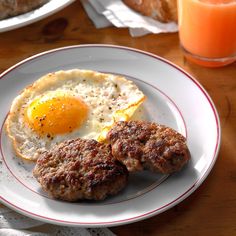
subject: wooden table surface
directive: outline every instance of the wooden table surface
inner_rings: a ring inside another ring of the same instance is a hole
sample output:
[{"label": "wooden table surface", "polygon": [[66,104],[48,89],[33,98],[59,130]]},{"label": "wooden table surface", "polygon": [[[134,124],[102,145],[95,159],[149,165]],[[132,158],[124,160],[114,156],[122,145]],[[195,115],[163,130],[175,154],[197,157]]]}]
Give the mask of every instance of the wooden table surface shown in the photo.
[{"label": "wooden table surface", "polygon": [[165,58],[178,65],[195,77],[200,82],[210,95],[218,111],[221,120],[222,136],[222,141],[218,159],[213,169],[208,177],[204,182],[194,193],[181,203],[169,210],[161,214],[143,221],[127,225],[109,228],[115,233],[119,235],[156,235],[160,236],[185,235],[236,235],[236,144],[235,140],[236,126],[236,63],[222,68],[210,69],[191,64],[184,59],[179,46],[178,34],[174,33],[154,35],[151,34],[143,37],[135,38],[131,37],[127,29],[120,29],[113,27],[102,29],[96,29],[84,11],[79,0],[68,6],[68,7],[53,15],[38,22],[25,27],[0,34],[0,72],[2,72],[19,61],[33,55],[43,51],[63,46],[94,43],[119,45],[131,47],[147,51]]}]

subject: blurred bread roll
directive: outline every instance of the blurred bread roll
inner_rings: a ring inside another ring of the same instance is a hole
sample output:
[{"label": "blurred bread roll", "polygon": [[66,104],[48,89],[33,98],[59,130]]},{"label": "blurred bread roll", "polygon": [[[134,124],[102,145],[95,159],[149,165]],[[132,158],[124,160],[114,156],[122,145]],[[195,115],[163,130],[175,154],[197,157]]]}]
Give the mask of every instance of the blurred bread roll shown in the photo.
[{"label": "blurred bread roll", "polygon": [[0,0],[0,19],[4,19],[10,17],[22,14],[28,12],[41,6],[50,0]]},{"label": "blurred bread roll", "polygon": [[177,22],[177,0],[122,0],[124,3],[132,9],[146,16],[152,17],[152,18],[162,22],[166,22],[175,21]]}]

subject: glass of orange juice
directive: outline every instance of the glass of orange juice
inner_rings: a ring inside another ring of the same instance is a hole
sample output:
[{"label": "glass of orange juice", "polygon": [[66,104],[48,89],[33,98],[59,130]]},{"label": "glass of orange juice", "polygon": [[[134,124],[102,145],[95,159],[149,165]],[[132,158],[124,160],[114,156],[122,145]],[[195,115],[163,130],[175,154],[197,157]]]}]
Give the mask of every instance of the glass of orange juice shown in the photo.
[{"label": "glass of orange juice", "polygon": [[223,66],[236,61],[236,0],[178,0],[178,19],[180,43],[186,58],[196,63],[204,66],[213,67]]}]

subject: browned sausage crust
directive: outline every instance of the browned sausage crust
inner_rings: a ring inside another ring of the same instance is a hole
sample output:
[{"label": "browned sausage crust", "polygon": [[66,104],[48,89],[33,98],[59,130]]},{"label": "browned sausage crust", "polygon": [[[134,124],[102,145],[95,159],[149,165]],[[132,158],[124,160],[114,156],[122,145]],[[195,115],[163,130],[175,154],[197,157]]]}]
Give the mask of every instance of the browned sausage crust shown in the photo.
[{"label": "browned sausage crust", "polygon": [[125,166],[114,158],[111,154],[111,150],[109,145],[103,144],[94,140],[77,139],[67,141],[55,146],[52,150],[44,152],[38,159],[35,167],[33,171],[33,174],[39,182],[44,190],[55,198],[70,201],[76,201],[80,199],[88,199],[101,200],[120,191],[126,185],[128,178],[128,172]]},{"label": "browned sausage crust", "polygon": [[144,169],[149,169],[156,172],[159,172],[168,174],[179,170],[187,163],[190,158],[190,154],[187,146],[185,137],[169,127],[150,122],[142,121],[129,121],[127,122],[123,121],[118,123],[108,132],[107,139],[112,146],[112,154],[120,161],[125,164],[129,171],[136,171]]}]

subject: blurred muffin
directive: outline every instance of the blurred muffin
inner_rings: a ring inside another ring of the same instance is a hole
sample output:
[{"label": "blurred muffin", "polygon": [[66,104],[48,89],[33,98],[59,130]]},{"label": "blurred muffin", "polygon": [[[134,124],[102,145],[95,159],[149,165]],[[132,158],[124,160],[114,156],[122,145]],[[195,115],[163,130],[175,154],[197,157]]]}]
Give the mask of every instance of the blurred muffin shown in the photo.
[{"label": "blurred muffin", "polygon": [[177,23],[177,0],[122,0],[125,4],[134,10],[142,14],[143,15],[148,16],[159,21],[164,22],[176,21]]},{"label": "blurred muffin", "polygon": [[14,16],[22,14],[28,12],[41,6],[50,0],[1,0],[0,3],[0,20],[3,19]]}]

